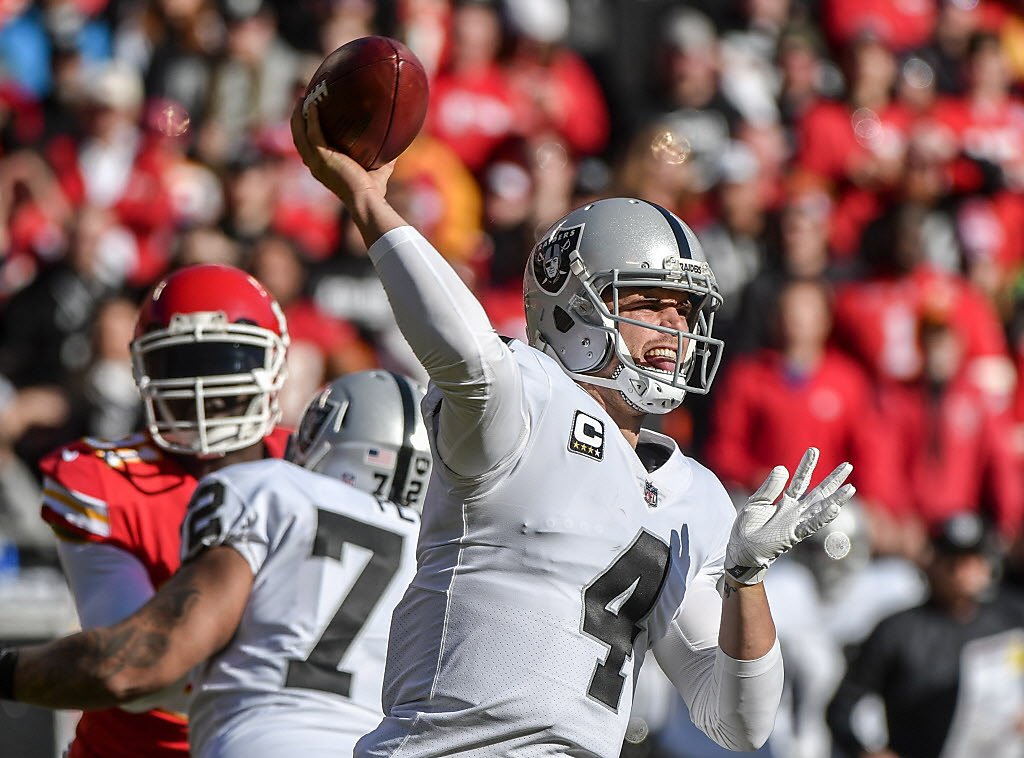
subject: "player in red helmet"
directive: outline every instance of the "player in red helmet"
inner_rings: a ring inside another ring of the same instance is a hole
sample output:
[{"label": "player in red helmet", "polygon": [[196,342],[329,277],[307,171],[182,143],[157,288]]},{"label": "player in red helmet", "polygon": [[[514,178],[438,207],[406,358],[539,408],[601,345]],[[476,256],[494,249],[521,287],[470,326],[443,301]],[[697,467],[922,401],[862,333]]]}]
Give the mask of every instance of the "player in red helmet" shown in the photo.
[{"label": "player in red helmet", "polygon": [[184,269],[156,287],[142,308],[131,347],[136,381],[143,396],[149,433],[157,445],[170,452],[209,459],[249,447],[263,439],[278,421],[277,394],[285,379],[284,360],[288,338],[284,315],[276,301],[255,279],[236,269],[218,265],[202,265]]},{"label": "player in red helmet", "polygon": [[[180,561],[180,527],[190,498],[200,477],[233,463],[283,455],[288,433],[274,428],[280,417],[276,399],[285,377],[284,358],[289,339],[285,319],[277,303],[257,280],[236,268],[218,265],[198,265],[178,270],[156,285],[142,305],[131,348],[136,382],[145,403],[147,428],[120,441],[85,438],[50,453],[39,465],[45,477],[42,516],[56,532],[60,559],[73,594],[83,629],[119,622],[143,605],[176,570]],[[164,707],[148,710],[149,705],[89,712],[81,718],[68,758],[168,758],[188,755],[187,724],[171,692],[156,701]]]}]

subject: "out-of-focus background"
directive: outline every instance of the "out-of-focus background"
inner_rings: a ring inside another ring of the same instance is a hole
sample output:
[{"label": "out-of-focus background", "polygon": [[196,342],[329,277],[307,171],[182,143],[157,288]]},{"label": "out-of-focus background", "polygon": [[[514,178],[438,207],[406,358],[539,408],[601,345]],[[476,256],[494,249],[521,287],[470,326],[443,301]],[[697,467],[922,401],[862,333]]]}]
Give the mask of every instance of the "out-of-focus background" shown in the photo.
[{"label": "out-of-focus background", "polygon": [[[928,534],[956,514],[970,512],[984,520],[990,585],[1012,593],[1024,580],[1024,381],[1024,89],[1024,8],[1014,0],[253,0],[3,0],[0,4],[0,641],[43,639],[74,628],[75,618],[39,508],[38,458],[77,436],[120,437],[139,427],[141,415],[127,348],[140,295],[163,275],[185,264],[220,261],[251,270],[283,304],[292,334],[284,423],[293,423],[313,390],[329,377],[378,365],[422,376],[395,325],[364,248],[336,199],[313,180],[294,152],[286,118],[323,56],[353,38],[376,33],[399,37],[419,55],[432,81],[426,129],[398,162],[389,190],[392,203],[433,242],[479,296],[499,333],[524,338],[521,271],[534,241],[553,220],[590,199],[622,194],[653,200],[676,212],[697,231],[726,300],[714,327],[728,347],[712,393],[651,422],[710,467],[741,501],[777,462],[793,467],[808,444],[820,446],[819,478],[844,459],[855,463],[859,498],[842,517],[854,551],[843,561],[828,561],[820,541],[804,546],[769,576],[791,683],[767,756],[825,758],[840,748],[836,723],[854,723],[861,746],[884,746],[884,723],[876,713],[824,715],[848,664],[881,618],[921,602],[941,582]],[[654,672],[643,677],[626,750],[634,755],[699,756],[718,754],[685,728],[685,715]],[[0,712],[0,755],[56,755],[72,715],[53,721],[43,712],[5,704]],[[1024,645],[1015,637],[998,678],[981,689],[1012,714],[989,731],[1024,744]]]}]

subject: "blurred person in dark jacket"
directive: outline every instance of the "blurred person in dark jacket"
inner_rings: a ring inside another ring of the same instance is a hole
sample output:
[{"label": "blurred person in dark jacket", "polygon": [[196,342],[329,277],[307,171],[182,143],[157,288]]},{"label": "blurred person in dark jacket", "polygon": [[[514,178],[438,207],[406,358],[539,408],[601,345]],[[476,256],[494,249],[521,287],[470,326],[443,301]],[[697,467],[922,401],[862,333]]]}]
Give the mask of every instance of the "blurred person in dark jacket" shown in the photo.
[{"label": "blurred person in dark jacket", "polygon": [[93,358],[83,377],[82,389],[87,407],[87,433],[91,436],[112,439],[124,438],[143,422],[143,408],[133,376],[129,346],[132,339],[137,310],[133,300],[120,296],[114,296],[99,305],[93,326]]},{"label": "blurred person in dark jacket", "polygon": [[734,356],[761,348],[771,342],[773,323],[763,315],[776,310],[778,297],[785,283],[792,279],[823,279],[834,286],[847,272],[833,260],[828,242],[827,222],[833,206],[829,194],[816,180],[801,176],[790,177],[781,209],[770,217],[764,234],[766,250],[764,264],[738,297],[739,311],[729,348]]},{"label": "blurred person in dark jacket", "polygon": [[70,244],[64,257],[41,272],[33,282],[14,296],[4,309],[0,325],[0,371],[17,387],[43,383],[65,385],[88,364],[91,358],[90,329],[98,304],[122,283],[116,275],[116,261],[110,260],[123,230],[107,210],[87,207],[79,211],[72,227]]},{"label": "blurred person in dark jacket", "polygon": [[766,256],[765,244],[768,221],[768,210],[765,196],[760,190],[762,166],[754,152],[742,142],[735,141],[730,143],[719,159],[720,180],[714,191],[716,218],[710,225],[696,230],[715,272],[725,302],[716,314],[716,325],[731,345],[737,316],[742,302],[741,292],[756,276],[764,264]]},{"label": "blurred person in dark jacket", "polygon": [[216,134],[216,139],[208,139],[204,144],[204,159],[217,163],[232,159],[243,146],[245,136],[253,129],[285,122],[293,100],[295,84],[301,77],[300,57],[277,33],[276,15],[270,3],[259,0],[225,0],[221,7],[226,29],[224,54],[212,68],[205,129]]},{"label": "blurred person in dark jacket", "polygon": [[731,137],[737,136],[743,119],[739,111],[723,92],[720,79],[721,63],[720,40],[716,29],[707,16],[692,8],[680,7],[672,10],[662,19],[659,39],[661,102],[657,118],[667,123],[676,140],[686,146],[691,182],[696,191],[705,192],[718,181],[718,158],[727,147]]},{"label": "blurred person in dark jacket", "polygon": [[[931,533],[930,554],[925,563],[931,595],[925,603],[882,620],[853,657],[827,712],[835,746],[843,757],[908,758],[1017,758],[1024,750],[1024,614],[1019,597],[995,592],[996,553],[984,520],[965,512],[940,523]],[[873,743],[858,733],[854,716],[855,707],[868,695],[880,696],[885,708],[888,736],[886,742]]]}]

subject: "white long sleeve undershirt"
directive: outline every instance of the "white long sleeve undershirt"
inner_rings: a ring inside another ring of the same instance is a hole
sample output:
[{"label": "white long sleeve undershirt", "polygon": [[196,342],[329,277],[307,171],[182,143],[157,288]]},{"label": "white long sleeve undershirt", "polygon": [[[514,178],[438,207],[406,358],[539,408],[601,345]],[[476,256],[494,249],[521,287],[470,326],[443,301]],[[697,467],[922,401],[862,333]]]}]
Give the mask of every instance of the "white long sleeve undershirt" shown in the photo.
[{"label": "white long sleeve undershirt", "polygon": [[370,247],[369,253],[390,301],[399,328],[434,384],[443,394],[437,438],[438,453],[448,468],[464,478],[474,478],[491,471],[520,452],[528,435],[528,420],[523,399],[521,375],[511,354],[492,327],[482,306],[446,261],[413,227],[391,229]]},{"label": "white long sleeve undershirt", "polygon": [[685,601],[679,613],[670,625],[667,634],[651,648],[658,664],[685,701],[693,723],[718,744],[733,750],[755,750],[766,742],[772,731],[783,686],[784,667],[778,638],[765,656],[752,660],[736,660],[718,648],[718,632],[722,601],[712,581],[700,575],[688,588]]}]

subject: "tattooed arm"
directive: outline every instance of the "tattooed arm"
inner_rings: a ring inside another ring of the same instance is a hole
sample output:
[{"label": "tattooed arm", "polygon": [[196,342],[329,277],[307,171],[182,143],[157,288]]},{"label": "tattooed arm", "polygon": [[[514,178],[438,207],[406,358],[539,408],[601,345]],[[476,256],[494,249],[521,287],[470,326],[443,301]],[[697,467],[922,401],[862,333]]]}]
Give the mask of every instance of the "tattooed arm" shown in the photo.
[{"label": "tattooed arm", "polygon": [[224,647],[234,635],[249,597],[254,577],[246,560],[232,548],[223,546],[209,548],[187,563],[135,614],[112,626],[92,629],[48,643],[19,649],[13,675],[13,694],[15,700],[47,707],[86,710],[114,706],[163,689],[185,675],[191,668]]}]

